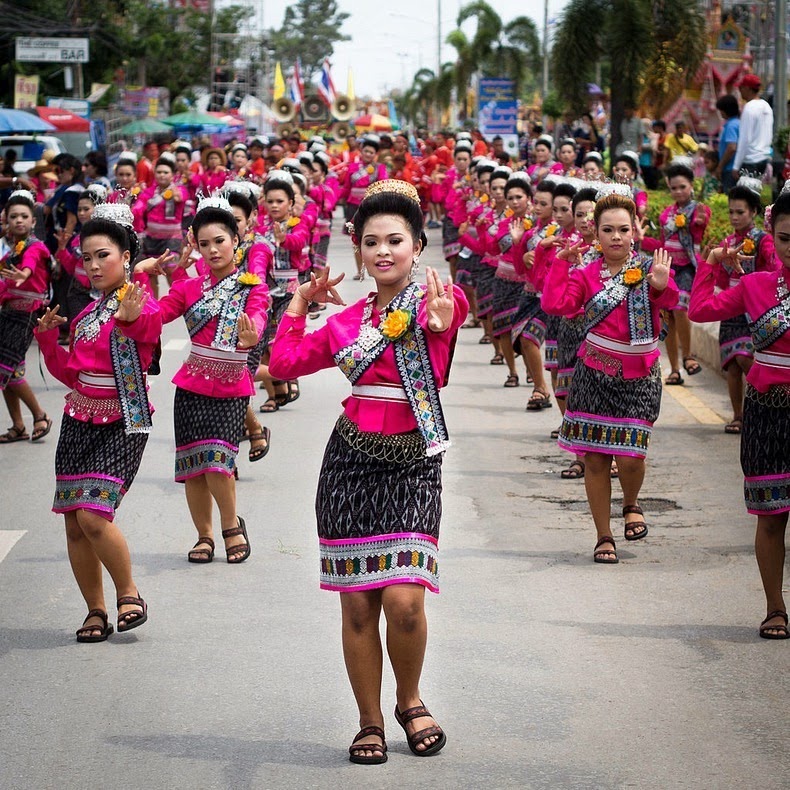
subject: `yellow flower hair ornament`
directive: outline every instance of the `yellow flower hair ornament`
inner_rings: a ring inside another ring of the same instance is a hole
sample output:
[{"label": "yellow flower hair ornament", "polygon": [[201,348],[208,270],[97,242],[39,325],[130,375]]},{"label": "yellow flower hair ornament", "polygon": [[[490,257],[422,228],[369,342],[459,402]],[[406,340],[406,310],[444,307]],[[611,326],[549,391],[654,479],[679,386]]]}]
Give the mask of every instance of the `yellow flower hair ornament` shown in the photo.
[{"label": "yellow flower hair ornament", "polygon": [[407,310],[400,309],[392,311],[380,325],[379,330],[387,340],[394,341],[402,337],[408,330],[411,324],[412,318],[412,313]]},{"label": "yellow flower hair ornament", "polygon": [[257,285],[261,283],[261,279],[256,275],[250,272],[245,272],[238,277],[238,282],[243,285],[252,286]]},{"label": "yellow flower hair ornament", "polygon": [[628,268],[624,273],[624,283],[629,286],[635,286],[642,282],[644,274],[641,268]]}]

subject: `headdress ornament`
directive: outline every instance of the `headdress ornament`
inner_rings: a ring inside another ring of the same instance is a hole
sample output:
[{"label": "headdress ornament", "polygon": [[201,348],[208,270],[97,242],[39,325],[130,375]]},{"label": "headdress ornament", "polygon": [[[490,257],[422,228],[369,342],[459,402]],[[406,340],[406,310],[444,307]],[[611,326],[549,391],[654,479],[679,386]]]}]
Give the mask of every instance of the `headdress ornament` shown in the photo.
[{"label": "headdress ornament", "polygon": [[419,194],[414,186],[408,182],[396,179],[386,179],[374,183],[367,188],[364,197],[366,199],[375,195],[385,193],[392,193],[401,195],[419,204],[420,202]]},{"label": "headdress ornament", "polygon": [[191,156],[192,150],[190,143],[184,140],[176,140],[171,144],[171,149],[174,153],[181,151],[186,153]]},{"label": "headdress ornament", "polygon": [[25,200],[29,202],[35,207],[36,199],[33,193],[27,189],[19,188],[12,192],[9,199],[15,197],[23,198]]},{"label": "headdress ornament", "polygon": [[754,176],[747,174],[742,174],[738,180],[736,186],[743,187],[749,190],[758,196],[761,196],[763,184],[762,179],[758,176]]},{"label": "headdress ornament", "polygon": [[546,134],[542,134],[536,139],[535,144],[541,143],[547,145],[551,151],[553,151],[554,145],[554,141],[551,135]]},{"label": "headdress ornament", "polygon": [[314,158],[314,154],[310,151],[301,151],[298,156],[298,160],[300,163],[304,162],[312,164]]},{"label": "headdress ornament", "polygon": [[170,151],[165,151],[158,156],[159,160],[163,159],[171,163],[175,168],[176,162],[176,158],[174,153]]},{"label": "headdress ornament", "polygon": [[629,185],[615,182],[607,182],[600,185],[596,193],[596,201],[597,201],[611,194],[617,194],[623,197],[632,198],[632,190]]},{"label": "headdress ornament", "polygon": [[288,170],[276,169],[268,172],[266,180],[266,183],[273,181],[280,181],[288,184],[292,186],[293,184],[293,176]]},{"label": "headdress ornament", "polygon": [[585,163],[588,161],[595,161],[599,164],[603,164],[603,157],[599,152],[595,151],[591,151],[584,156],[583,163]]},{"label": "headdress ornament", "polygon": [[108,191],[106,187],[99,183],[92,183],[86,187],[86,191],[91,193],[93,197],[93,202],[97,205],[106,201],[108,195]]},{"label": "headdress ornament", "polygon": [[134,228],[134,218],[130,207],[123,201],[118,203],[101,203],[96,206],[91,217],[94,219],[105,219],[131,230]]},{"label": "headdress ornament", "polygon": [[280,164],[280,169],[288,171],[295,173],[301,173],[301,168],[300,163],[298,159],[294,157],[289,157],[282,160]]},{"label": "headdress ornament", "polygon": [[242,143],[238,143],[233,145],[230,150],[230,155],[238,151],[242,151],[247,153],[248,149],[246,144]]},{"label": "headdress ornament", "polygon": [[[670,162],[670,166],[678,165],[686,167],[693,171],[694,167],[694,162],[692,158],[687,156],[677,156],[672,158]],[[633,156],[637,156],[634,153]]]},{"label": "headdress ornament", "polygon": [[226,197],[219,192],[212,195],[206,195],[198,194],[198,200],[196,210],[197,213],[206,208],[214,208],[222,210],[232,215],[232,208]]},{"label": "headdress ornament", "polygon": [[324,163],[328,168],[331,163],[331,158],[324,150],[320,150],[315,152],[314,158]]},{"label": "headdress ornament", "polygon": [[117,164],[127,163],[131,163],[136,165],[138,157],[136,153],[132,151],[127,150],[120,153],[117,160]]},{"label": "headdress ornament", "polygon": [[269,141],[268,137],[264,136],[256,136],[251,139],[248,143],[248,148],[255,146],[263,148],[267,147],[269,145]]},{"label": "headdress ornament", "polygon": [[461,131],[456,134],[456,142],[466,141],[470,141],[471,143],[472,138],[471,133],[465,131]]},{"label": "headdress ornament", "polygon": [[370,144],[378,149],[381,143],[381,139],[379,135],[373,133],[369,133],[364,135],[364,136],[360,142],[360,147],[364,147],[366,144]]},{"label": "headdress ornament", "polygon": [[616,158],[617,159],[627,158],[632,164],[635,171],[639,171],[639,157],[637,153],[631,150],[625,150],[620,153]]}]

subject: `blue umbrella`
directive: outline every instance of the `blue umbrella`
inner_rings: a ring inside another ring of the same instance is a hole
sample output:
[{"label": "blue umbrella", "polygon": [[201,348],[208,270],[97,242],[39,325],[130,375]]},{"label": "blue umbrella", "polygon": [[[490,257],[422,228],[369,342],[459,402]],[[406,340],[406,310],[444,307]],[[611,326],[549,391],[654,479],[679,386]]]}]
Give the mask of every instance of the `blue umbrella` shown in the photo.
[{"label": "blue umbrella", "polygon": [[0,108],[0,132],[4,133],[13,132],[23,132],[28,133],[53,131],[56,127],[36,115],[21,110],[13,109]]}]

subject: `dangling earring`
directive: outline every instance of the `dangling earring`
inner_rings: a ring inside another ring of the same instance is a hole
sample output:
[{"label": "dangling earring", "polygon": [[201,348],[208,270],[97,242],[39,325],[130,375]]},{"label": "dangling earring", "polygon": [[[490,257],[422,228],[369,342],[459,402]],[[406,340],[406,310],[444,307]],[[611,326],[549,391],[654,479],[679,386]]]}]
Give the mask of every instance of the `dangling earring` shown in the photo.
[{"label": "dangling earring", "polygon": [[419,271],[419,254],[413,258],[413,262],[410,271],[410,280],[414,280],[416,276]]},{"label": "dangling earring", "polygon": [[125,260],[123,265],[125,273],[125,281],[129,283],[131,276],[131,266],[129,260]]}]

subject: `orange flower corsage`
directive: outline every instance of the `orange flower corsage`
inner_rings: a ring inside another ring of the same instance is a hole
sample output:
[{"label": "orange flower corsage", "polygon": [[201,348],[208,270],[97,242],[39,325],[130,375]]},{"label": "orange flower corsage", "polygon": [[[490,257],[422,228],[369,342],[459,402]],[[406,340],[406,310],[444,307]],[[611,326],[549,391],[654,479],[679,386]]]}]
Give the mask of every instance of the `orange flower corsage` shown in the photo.
[{"label": "orange flower corsage", "polygon": [[684,228],[687,223],[686,218],[684,214],[676,214],[674,220],[675,218],[675,226],[678,228]]},{"label": "orange flower corsage", "polygon": [[287,227],[291,228],[294,227],[300,223],[300,218],[298,217],[290,217],[287,221]]},{"label": "orange flower corsage", "polygon": [[366,169],[366,172],[369,174],[373,174],[375,171],[375,169],[373,165],[368,165]]},{"label": "orange flower corsage", "polygon": [[644,274],[641,268],[629,268],[624,273],[624,283],[629,286],[634,286],[639,284],[643,280]]},{"label": "orange flower corsage", "polygon": [[512,217],[514,213],[512,209],[508,207],[508,208],[505,209],[504,214],[504,218],[508,218]]},{"label": "orange flower corsage", "polygon": [[523,226],[525,231],[531,230],[533,226],[533,222],[531,218],[525,217],[523,220]]},{"label": "orange flower corsage", "polygon": [[753,240],[748,237],[744,239],[742,249],[743,254],[748,255],[754,254],[756,248]]},{"label": "orange flower corsage", "polygon": [[243,285],[247,285],[251,286],[256,285],[261,283],[261,279],[256,275],[250,272],[245,272],[238,277],[238,282]]},{"label": "orange flower corsage", "polygon": [[481,203],[486,203],[489,201],[489,197],[487,193],[482,193],[479,198]]},{"label": "orange flower corsage", "polygon": [[131,284],[127,282],[116,291],[115,296],[118,301],[122,302],[126,295]]},{"label": "orange flower corsage", "polygon": [[140,186],[136,185],[130,190],[130,194],[135,197],[140,194],[141,190]]},{"label": "orange flower corsage", "polygon": [[553,237],[557,232],[558,230],[558,226],[554,224],[550,224],[552,225],[549,225],[546,231],[546,237],[549,238]]},{"label": "orange flower corsage", "polygon": [[390,341],[396,340],[403,336],[408,330],[411,323],[412,315],[410,311],[400,309],[392,311],[381,324],[379,328],[382,335]]},{"label": "orange flower corsage", "polygon": [[165,200],[169,200],[173,199],[174,195],[174,193],[172,189],[168,188],[162,193],[163,197]]},{"label": "orange flower corsage", "polygon": [[25,241],[18,241],[14,247],[14,254],[17,256],[21,255],[25,248]]}]

